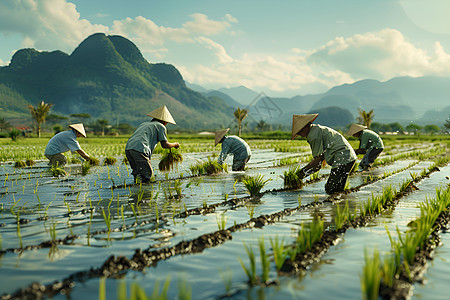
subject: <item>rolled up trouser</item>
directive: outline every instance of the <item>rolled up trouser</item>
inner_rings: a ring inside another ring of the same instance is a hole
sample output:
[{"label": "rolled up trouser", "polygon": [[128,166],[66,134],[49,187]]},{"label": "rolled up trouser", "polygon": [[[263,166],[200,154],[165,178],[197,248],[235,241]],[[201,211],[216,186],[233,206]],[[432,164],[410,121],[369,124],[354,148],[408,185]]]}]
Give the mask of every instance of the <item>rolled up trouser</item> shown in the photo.
[{"label": "rolled up trouser", "polygon": [[239,160],[233,159],[232,171],[243,171],[247,162],[250,160],[251,156],[249,156],[243,160]]},{"label": "rolled up trouser", "polygon": [[374,148],[373,148],[367,152],[364,156],[360,163],[360,167],[363,168],[367,168],[371,167],[371,166],[375,160],[380,154],[383,150],[383,148],[378,148],[380,149]]},{"label": "rolled up trouser", "polygon": [[143,153],[133,150],[126,150],[125,153],[128,160],[132,169],[132,175],[134,176],[135,182],[137,177],[139,177],[143,183],[149,182],[153,174],[153,170],[150,162],[150,158]]},{"label": "rolled up trouser", "polygon": [[327,194],[332,194],[334,193],[343,191],[347,182],[348,178],[349,175],[355,163],[355,161],[350,162],[350,163],[336,167],[337,168],[332,168],[328,179],[326,184],[325,185],[325,190]]},{"label": "rolled up trouser", "polygon": [[66,163],[67,165],[67,158],[61,153],[59,153],[54,155],[44,154],[49,160],[48,166],[49,165],[53,165],[64,166]]}]

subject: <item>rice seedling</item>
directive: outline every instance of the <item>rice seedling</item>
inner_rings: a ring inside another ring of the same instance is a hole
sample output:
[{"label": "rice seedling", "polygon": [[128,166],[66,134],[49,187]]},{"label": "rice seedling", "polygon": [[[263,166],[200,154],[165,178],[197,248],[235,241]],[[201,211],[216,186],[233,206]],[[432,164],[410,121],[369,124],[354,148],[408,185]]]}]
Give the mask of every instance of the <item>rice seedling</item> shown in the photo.
[{"label": "rice seedling", "polygon": [[264,240],[264,236],[263,236],[259,239],[258,240],[258,245],[260,252],[260,256],[262,272],[262,282],[265,283],[269,280],[270,264],[269,258],[267,254],[266,253]]},{"label": "rice seedling", "polygon": [[262,174],[252,177],[247,177],[244,179],[242,181],[247,189],[248,193],[252,196],[258,195],[263,187],[272,179],[264,179],[264,177]]},{"label": "rice seedling", "polygon": [[[228,267],[226,271],[221,271],[223,270],[219,269],[219,273],[220,273],[223,283],[224,281],[225,288],[227,295],[229,295],[231,290],[232,284],[232,274],[233,276],[232,270]],[[1,243],[0,246],[1,248]],[[1,238],[0,240],[1,242]]]},{"label": "rice seedling", "polygon": [[118,160],[114,157],[105,157],[104,162],[103,160],[103,165],[114,165],[117,161]]},{"label": "rice seedling", "polygon": [[126,156],[122,159],[122,164],[127,165],[129,164],[129,162]]},{"label": "rice seedling", "polygon": [[108,211],[108,215],[106,215],[105,211],[102,207],[102,213],[106,226],[107,224],[108,232],[108,236],[111,231],[111,216],[109,208]]},{"label": "rice seedling", "polygon": [[213,161],[209,156],[207,162],[200,162],[194,165],[192,165],[188,168],[193,176],[207,175],[211,175],[216,174],[222,172],[222,171],[227,172],[227,169],[226,164],[220,165],[217,161]]},{"label": "rice seedling", "polygon": [[255,255],[252,247],[247,247],[247,246],[244,241],[244,243],[243,244],[249,259],[250,265],[248,268],[245,266],[241,258],[239,256],[239,261],[247,276],[249,280],[250,285],[254,285],[255,284],[257,280],[256,271],[256,264]]},{"label": "rice seedling", "polygon": [[308,225],[302,223],[301,228],[298,233],[296,242],[299,253],[301,253],[312,248],[312,246],[314,243],[322,238],[324,227],[324,222],[321,220],[315,220]]},{"label": "rice seedling", "polygon": [[362,298],[368,300],[378,299],[379,289],[381,281],[380,262],[379,252],[378,249],[374,249],[373,257],[369,257],[367,248],[365,248],[364,253],[364,259],[365,263],[363,267],[362,273],[360,276],[361,280],[361,284]]},{"label": "rice seedling", "polygon": [[337,230],[340,230],[348,219],[349,211],[349,207],[348,202],[347,200],[343,209],[342,209],[340,205],[337,205],[336,208],[336,212],[334,220],[335,221],[335,225]]},{"label": "rice seedling", "polygon": [[255,207],[254,205],[246,205],[246,206],[250,219],[252,219],[254,215],[254,211]]},{"label": "rice seedling", "polygon": [[90,158],[86,160],[91,166],[98,166],[100,163],[99,159],[96,158],[91,156],[92,157],[88,157]]},{"label": "rice seedling", "polygon": [[17,168],[21,168],[26,167],[26,163],[23,161],[19,160],[15,162],[14,167]]},{"label": "rice seedling", "polygon": [[61,167],[58,166],[58,164],[54,165],[52,165],[50,169],[50,173],[51,173],[53,177],[65,177],[69,175],[67,171],[66,171]]},{"label": "rice seedling", "polygon": [[180,278],[178,281],[177,288],[178,286],[178,299],[183,300],[191,300],[192,292],[192,287],[188,285],[186,280],[184,278]]},{"label": "rice seedling", "polygon": [[35,163],[35,161],[31,159],[27,159],[25,162],[26,165],[29,166],[33,166]]},{"label": "rice seedling", "polygon": [[174,165],[177,165],[183,161],[183,158],[181,154],[177,149],[173,148],[169,148],[169,150],[165,150],[158,165],[160,171],[168,171],[172,170]]},{"label": "rice seedling", "polygon": [[277,272],[279,272],[281,268],[287,257],[288,253],[285,248],[284,245],[284,238],[280,241],[278,237],[278,235],[276,235],[274,241],[271,237],[270,241],[273,252],[275,265],[276,267]]},{"label": "rice seedling", "polygon": [[301,189],[303,186],[303,182],[301,177],[300,175],[299,177],[301,168],[298,166],[294,166],[296,167],[291,167],[288,171],[284,171],[284,175],[280,177],[283,179],[285,188],[294,189]]},{"label": "rice seedling", "polygon": [[218,227],[219,230],[225,230],[226,226],[226,225],[228,218],[225,213],[224,211],[223,213],[219,214],[216,215],[216,220]]}]

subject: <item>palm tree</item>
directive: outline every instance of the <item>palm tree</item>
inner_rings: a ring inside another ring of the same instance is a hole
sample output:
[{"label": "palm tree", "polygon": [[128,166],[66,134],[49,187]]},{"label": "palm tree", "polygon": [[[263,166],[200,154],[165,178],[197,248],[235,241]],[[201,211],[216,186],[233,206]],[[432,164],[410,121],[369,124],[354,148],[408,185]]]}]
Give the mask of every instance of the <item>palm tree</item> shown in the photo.
[{"label": "palm tree", "polygon": [[370,128],[372,122],[374,117],[374,114],[373,109],[368,112],[365,111],[358,108],[359,115],[357,118],[357,122],[367,127],[368,128]]},{"label": "palm tree", "polygon": [[4,132],[2,131],[5,130],[9,128],[11,126],[7,120],[4,119],[6,118],[0,118],[0,132]]},{"label": "palm tree", "polygon": [[248,115],[248,110],[244,109],[240,109],[239,106],[234,113],[234,115],[238,122],[239,130],[238,136],[242,135],[241,134],[242,126],[242,122]]},{"label": "palm tree", "polygon": [[45,121],[45,120],[53,104],[42,101],[36,108],[31,105],[28,105],[28,109],[29,109],[32,116],[37,125],[37,134],[40,138],[41,124],[46,122]]}]

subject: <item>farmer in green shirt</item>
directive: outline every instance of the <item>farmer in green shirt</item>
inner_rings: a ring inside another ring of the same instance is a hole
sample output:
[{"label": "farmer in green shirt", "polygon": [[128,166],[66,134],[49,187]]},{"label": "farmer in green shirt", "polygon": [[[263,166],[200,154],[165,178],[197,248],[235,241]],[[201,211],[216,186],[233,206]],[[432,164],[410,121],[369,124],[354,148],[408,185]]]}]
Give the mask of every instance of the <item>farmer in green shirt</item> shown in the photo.
[{"label": "farmer in green shirt", "polygon": [[321,168],[324,159],[331,167],[331,171],[329,177],[325,186],[325,190],[327,194],[343,191],[347,182],[348,177],[355,163],[357,157],[353,149],[346,139],[338,132],[328,127],[311,123],[317,118],[318,114],[308,114],[306,115],[293,115],[292,132],[292,140],[299,135],[306,138],[311,148],[313,158],[311,162],[301,169],[300,174],[301,178],[316,172]]},{"label": "farmer in green shirt", "polygon": [[180,146],[178,142],[171,143],[167,141],[166,125],[169,123],[176,124],[166,106],[161,106],[161,107],[151,112],[147,115],[153,118],[151,121],[142,123],[139,126],[127,142],[125,152],[127,158],[133,171],[132,172],[135,181],[139,177],[142,183],[147,183],[150,181],[153,174],[153,170],[150,161],[152,153],[159,141],[163,148],[177,148]]},{"label": "farmer in green shirt", "polygon": [[349,129],[347,134],[355,137],[360,140],[359,148],[355,150],[355,154],[365,154],[359,165],[359,171],[367,171],[375,160],[380,154],[384,150],[384,145],[382,140],[378,134],[368,129],[365,126],[357,124],[352,124]]}]

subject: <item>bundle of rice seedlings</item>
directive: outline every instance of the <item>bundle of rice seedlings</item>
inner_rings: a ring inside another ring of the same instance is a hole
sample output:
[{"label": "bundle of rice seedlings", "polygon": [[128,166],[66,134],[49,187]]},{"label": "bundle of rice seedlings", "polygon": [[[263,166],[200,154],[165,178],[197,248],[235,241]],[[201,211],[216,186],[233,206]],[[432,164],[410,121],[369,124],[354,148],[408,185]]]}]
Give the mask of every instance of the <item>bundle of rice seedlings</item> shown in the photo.
[{"label": "bundle of rice seedlings", "polygon": [[114,165],[117,161],[118,160],[114,157],[106,157],[103,162],[103,165]]},{"label": "bundle of rice seedlings", "polygon": [[83,176],[88,174],[90,170],[91,166],[91,164],[87,161],[86,161],[81,164],[81,172]]},{"label": "bundle of rice seedlings", "polygon": [[82,162],[78,159],[74,157],[73,156],[70,160],[70,163],[73,164],[78,164]]},{"label": "bundle of rice seedlings", "polygon": [[16,160],[14,167],[17,168],[22,168],[26,166],[26,163],[23,161],[18,160],[17,162]]},{"label": "bundle of rice seedlings", "polygon": [[251,196],[258,195],[263,187],[272,179],[264,179],[264,176],[260,174],[254,177],[247,177],[244,179],[242,181],[247,189],[248,192]]},{"label": "bundle of rice seedlings", "polygon": [[178,165],[178,163],[182,162],[183,158],[181,154],[179,153],[177,149],[173,148],[169,148],[169,150],[165,150],[163,155],[160,161],[158,166],[160,171],[167,171],[172,170],[174,165]]},{"label": "bundle of rice seedlings", "polygon": [[225,164],[223,165],[220,164],[216,161],[212,161],[210,157],[209,157],[207,162],[200,162],[194,165],[191,165],[189,168],[193,176],[206,175],[211,175],[219,173],[223,171],[227,172],[227,168]]},{"label": "bundle of rice seedlings", "polygon": [[31,159],[27,159],[25,162],[25,163],[27,166],[31,166],[35,164],[35,161]]},{"label": "bundle of rice seedlings", "polygon": [[91,166],[98,166],[100,162],[98,161],[100,160],[94,157],[89,157],[89,159],[87,160]]},{"label": "bundle of rice seedlings", "polygon": [[301,189],[303,186],[303,182],[301,178],[299,177],[299,173],[301,169],[299,166],[294,166],[296,167],[292,167],[287,171],[285,171],[283,176],[280,177],[284,180],[284,185],[286,188],[295,189]]},{"label": "bundle of rice seedlings", "polygon": [[50,171],[54,177],[60,177],[60,176],[64,177],[70,175],[61,167],[60,167],[56,164],[51,166]]}]

